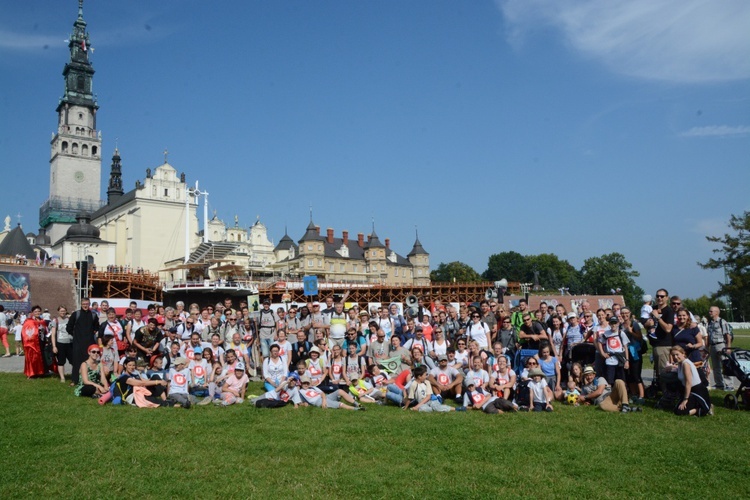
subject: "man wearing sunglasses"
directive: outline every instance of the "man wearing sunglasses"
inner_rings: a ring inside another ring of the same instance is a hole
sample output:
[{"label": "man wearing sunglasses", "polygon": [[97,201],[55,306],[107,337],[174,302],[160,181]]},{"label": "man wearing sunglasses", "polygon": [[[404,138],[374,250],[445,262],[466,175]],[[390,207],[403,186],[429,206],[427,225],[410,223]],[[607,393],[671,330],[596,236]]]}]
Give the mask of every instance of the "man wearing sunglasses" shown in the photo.
[{"label": "man wearing sunglasses", "polygon": [[669,295],[668,291],[664,289],[659,289],[656,294],[656,299],[655,306],[651,313],[651,320],[655,328],[655,338],[650,341],[654,349],[654,372],[659,375],[660,386],[663,393],[665,390],[665,383],[664,379],[661,375],[670,360],[670,350],[672,346],[672,333],[675,317],[675,313],[669,303]]}]

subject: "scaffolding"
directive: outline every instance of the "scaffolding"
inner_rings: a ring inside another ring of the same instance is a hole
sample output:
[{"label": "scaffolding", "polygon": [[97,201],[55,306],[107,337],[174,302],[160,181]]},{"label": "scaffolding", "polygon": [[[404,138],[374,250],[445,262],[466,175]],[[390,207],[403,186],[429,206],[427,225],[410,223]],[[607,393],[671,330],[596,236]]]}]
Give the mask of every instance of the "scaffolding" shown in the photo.
[{"label": "scaffolding", "polygon": [[[290,302],[306,302],[311,299],[316,300],[322,300],[329,296],[339,297],[349,292],[345,302],[364,304],[376,302],[377,303],[405,302],[406,297],[413,295],[423,299],[427,303],[439,300],[444,303],[454,302],[463,303],[475,302],[483,300],[488,289],[494,289],[494,283],[490,282],[466,283],[432,283],[428,285],[374,285],[326,282],[319,284],[319,294],[314,297],[308,297],[304,295],[304,289],[301,281],[280,281],[259,286],[259,295],[263,298],[268,298],[275,303],[282,302],[282,295],[288,293],[291,297]],[[507,293],[520,294],[520,283],[514,282],[508,284]]]}]

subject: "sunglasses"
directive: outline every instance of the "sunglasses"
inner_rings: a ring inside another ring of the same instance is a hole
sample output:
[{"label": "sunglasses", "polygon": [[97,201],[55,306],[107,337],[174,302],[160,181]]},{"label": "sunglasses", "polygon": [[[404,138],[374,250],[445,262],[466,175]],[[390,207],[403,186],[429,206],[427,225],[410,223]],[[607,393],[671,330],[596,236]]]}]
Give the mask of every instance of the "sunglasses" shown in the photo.
[{"label": "sunglasses", "polygon": [[665,298],[668,296],[666,295],[656,295],[657,298]]},{"label": "sunglasses", "polygon": [[101,351],[96,350],[92,350],[91,352],[90,350],[90,354],[101,354]]},{"label": "sunglasses", "polygon": [[538,365],[538,363],[536,362],[528,362],[527,365],[529,366]]}]

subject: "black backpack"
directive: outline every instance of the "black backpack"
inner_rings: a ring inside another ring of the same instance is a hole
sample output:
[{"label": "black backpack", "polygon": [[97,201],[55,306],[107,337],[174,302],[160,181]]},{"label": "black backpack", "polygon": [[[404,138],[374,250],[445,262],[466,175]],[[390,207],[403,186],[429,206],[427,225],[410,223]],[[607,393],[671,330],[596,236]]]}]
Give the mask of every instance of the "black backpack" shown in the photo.
[{"label": "black backpack", "polygon": [[261,398],[255,402],[255,408],[280,408],[286,406],[288,403],[280,400]]},{"label": "black backpack", "polygon": [[517,383],[516,392],[516,403],[519,407],[522,406],[529,407],[530,405],[529,390],[528,385],[530,380],[522,380]]}]

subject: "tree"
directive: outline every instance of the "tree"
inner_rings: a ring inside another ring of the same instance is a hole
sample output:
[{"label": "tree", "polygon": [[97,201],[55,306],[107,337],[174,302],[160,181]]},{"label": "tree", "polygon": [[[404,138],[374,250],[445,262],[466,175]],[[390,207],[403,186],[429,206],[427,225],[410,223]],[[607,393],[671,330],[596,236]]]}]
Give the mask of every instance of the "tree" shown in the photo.
[{"label": "tree", "polygon": [[569,289],[570,293],[574,293],[580,289],[580,283],[579,272],[567,260],[562,260],[554,254],[549,253],[526,257],[531,275],[526,277],[528,282],[533,282],[534,273],[536,270],[539,274],[539,284],[546,290],[554,290],[563,287]]},{"label": "tree", "polygon": [[704,269],[723,269],[728,281],[724,283],[719,282],[719,289],[712,297],[726,296],[731,300],[730,307],[739,314],[743,321],[750,315],[750,212],[746,211],[742,216],[731,215],[729,223],[732,234],[727,233],[720,237],[712,236],[706,236],[708,241],[720,244],[721,247],[713,250],[720,257],[711,259],[707,262],[698,264]]},{"label": "tree", "polygon": [[598,257],[593,257],[586,260],[581,269],[581,283],[583,293],[606,295],[611,294],[613,290],[620,290],[619,294],[623,295],[626,303],[632,310],[636,311],[640,309],[642,296],[644,292],[635,282],[634,278],[639,276],[638,272],[632,269],[632,264],[628,262],[622,254],[616,252]]},{"label": "tree", "polygon": [[721,300],[716,300],[706,295],[704,295],[696,299],[684,298],[682,300],[682,306],[689,310],[697,319],[704,317],[708,318],[709,314],[709,308],[714,305],[718,306],[722,311],[726,310],[726,304]]},{"label": "tree", "polygon": [[482,277],[470,266],[459,261],[455,261],[447,264],[441,262],[437,268],[430,273],[430,279],[435,282],[464,282],[462,283],[478,282],[482,281]]},{"label": "tree", "polygon": [[[530,271],[529,265],[527,257],[513,251],[509,251],[491,255],[488,260],[488,268],[482,275],[485,280],[493,282],[504,278],[509,281],[526,282]],[[531,274],[533,278],[533,272]]]}]

